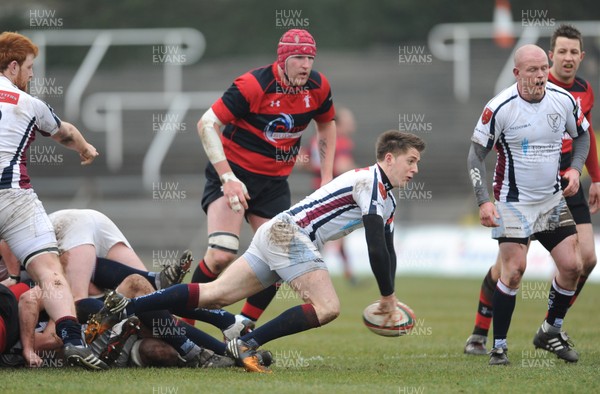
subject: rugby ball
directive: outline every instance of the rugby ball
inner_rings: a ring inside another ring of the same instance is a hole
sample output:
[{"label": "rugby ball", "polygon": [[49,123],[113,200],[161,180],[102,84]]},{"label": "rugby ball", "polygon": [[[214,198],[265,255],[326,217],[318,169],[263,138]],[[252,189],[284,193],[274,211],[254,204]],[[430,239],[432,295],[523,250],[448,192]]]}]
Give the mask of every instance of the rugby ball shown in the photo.
[{"label": "rugby ball", "polygon": [[379,304],[379,300],[366,307],[363,312],[363,322],[368,329],[377,335],[389,337],[401,336],[407,334],[414,326],[416,318],[414,313],[410,307],[403,303],[399,302],[397,304],[397,311],[395,314],[395,319],[386,323],[385,320],[387,316],[374,313],[378,311]]}]

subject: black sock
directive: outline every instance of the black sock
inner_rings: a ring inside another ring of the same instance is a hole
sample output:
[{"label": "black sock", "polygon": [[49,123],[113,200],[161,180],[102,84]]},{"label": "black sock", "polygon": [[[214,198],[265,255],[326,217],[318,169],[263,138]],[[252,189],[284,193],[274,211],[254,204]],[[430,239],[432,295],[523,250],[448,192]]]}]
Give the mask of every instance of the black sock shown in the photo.
[{"label": "black sock", "polygon": [[275,296],[279,286],[276,284],[274,284],[261,291],[247,298],[246,302],[243,307],[240,314],[254,321],[257,321],[268,306]]},{"label": "black sock", "polygon": [[254,347],[261,346],[274,339],[311,329],[320,326],[314,307],[310,304],[305,304],[293,307],[285,311],[275,318],[251,332],[240,338]]},{"label": "black sock", "polygon": [[55,331],[58,337],[62,340],[65,345],[70,344],[78,346],[84,345],[81,327],[77,320],[74,316],[66,316],[59,318],[56,322]]},{"label": "black sock", "polygon": [[104,258],[97,258],[96,263],[96,267],[91,280],[98,287],[106,289],[114,289],[128,276],[132,274],[139,274],[148,280],[156,290],[156,285],[155,281],[156,273],[152,272],[142,271],[112,260]]},{"label": "black sock", "polygon": [[493,319],[494,347],[501,347],[506,348],[506,340],[511,321],[512,316],[516,303],[516,296],[518,289],[510,289],[499,280],[493,296],[493,306],[494,314]]},{"label": "black sock", "polygon": [[571,291],[563,289],[557,284],[556,279],[554,279],[549,292],[548,311],[546,321],[549,324],[559,329],[562,327],[564,318],[569,308],[571,300],[574,297],[575,291]]}]

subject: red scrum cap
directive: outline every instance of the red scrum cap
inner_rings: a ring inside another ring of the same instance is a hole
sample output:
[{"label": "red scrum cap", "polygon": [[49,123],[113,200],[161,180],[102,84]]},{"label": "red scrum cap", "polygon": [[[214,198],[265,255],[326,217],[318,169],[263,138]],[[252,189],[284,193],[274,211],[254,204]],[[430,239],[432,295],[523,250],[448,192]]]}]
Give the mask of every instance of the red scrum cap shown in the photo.
[{"label": "red scrum cap", "polygon": [[277,63],[284,71],[286,70],[285,65],[287,59],[292,56],[309,56],[316,57],[316,43],[313,37],[308,31],[301,29],[290,29],[280,38],[277,51]]}]

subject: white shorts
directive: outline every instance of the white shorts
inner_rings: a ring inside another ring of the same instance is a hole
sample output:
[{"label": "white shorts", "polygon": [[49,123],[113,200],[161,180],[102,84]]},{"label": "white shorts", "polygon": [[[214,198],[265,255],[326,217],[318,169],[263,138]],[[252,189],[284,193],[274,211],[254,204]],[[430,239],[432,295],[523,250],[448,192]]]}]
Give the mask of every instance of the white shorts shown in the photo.
[{"label": "white shorts", "polygon": [[122,233],[114,223],[107,217],[103,214],[97,211],[88,209],[69,209],[54,212],[49,215],[51,221],[54,227],[58,244],[58,249],[61,254],[75,247],[88,244],[94,245],[96,249],[96,256],[104,259],[107,255],[109,250],[116,244],[120,242],[124,243],[127,247],[131,248],[130,244]]},{"label": "white shorts", "polygon": [[52,224],[42,204],[33,189],[0,189],[0,238],[4,239],[16,257],[24,267],[36,256],[46,253],[58,253],[57,243]]},{"label": "white shorts", "polygon": [[293,220],[289,215],[281,213],[260,227],[254,236],[251,244],[244,256],[256,274],[258,278],[265,287],[281,279],[288,282],[305,273],[319,269],[328,270],[319,251],[309,237]]},{"label": "white shorts", "polygon": [[534,203],[506,202],[501,202],[497,201],[495,205],[500,217],[498,221],[499,227],[492,228],[492,238],[496,239],[501,238],[528,238],[532,235],[544,231],[553,231],[560,227],[573,226],[575,225],[565,200],[561,193],[557,193],[546,200]]}]

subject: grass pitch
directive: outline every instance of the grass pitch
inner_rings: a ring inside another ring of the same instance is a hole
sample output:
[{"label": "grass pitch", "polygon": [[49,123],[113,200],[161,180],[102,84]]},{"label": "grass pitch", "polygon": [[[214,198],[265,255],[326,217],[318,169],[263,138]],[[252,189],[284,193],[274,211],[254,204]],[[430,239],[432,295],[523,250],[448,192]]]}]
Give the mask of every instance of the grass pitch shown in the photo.
[{"label": "grass pitch", "polygon": [[[589,283],[567,316],[565,327],[574,340],[581,357],[578,364],[570,365],[559,360],[553,355],[533,348],[532,339],[545,314],[549,282],[525,281],[517,299],[517,304],[509,334],[509,350],[510,366],[489,367],[487,356],[467,356],[462,353],[464,342],[471,332],[481,279],[467,279],[410,277],[398,278],[396,284],[398,298],[413,308],[417,317],[417,324],[411,334],[400,338],[383,338],[371,333],[362,325],[361,314],[364,307],[379,297],[374,278],[363,278],[360,286],[352,287],[341,279],[334,280],[342,305],[342,312],[339,318],[327,326],[271,342],[264,347],[273,352],[276,361],[271,375],[246,373],[241,370],[143,369],[125,369],[94,373],[78,369],[14,370],[1,370],[3,393],[143,393],[156,394],[179,393],[361,393],[384,393],[405,394],[428,393],[496,393],[502,391],[525,393],[581,393],[598,391],[600,384],[600,320],[597,303],[600,298],[600,284]],[[288,287],[283,286],[261,321],[269,319],[299,301]],[[238,305],[227,309],[236,312],[240,310]],[[218,335],[216,330],[208,327],[207,332]]]}]

